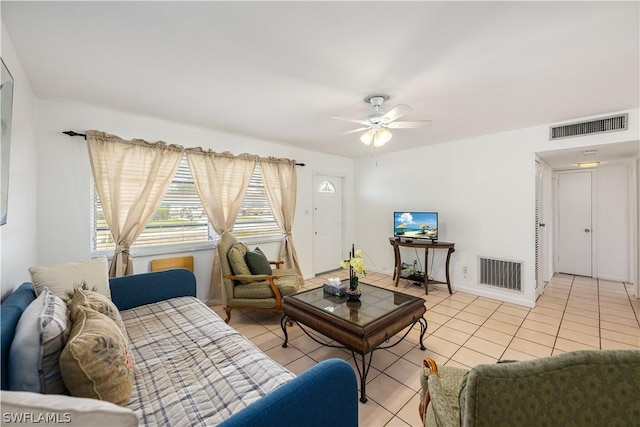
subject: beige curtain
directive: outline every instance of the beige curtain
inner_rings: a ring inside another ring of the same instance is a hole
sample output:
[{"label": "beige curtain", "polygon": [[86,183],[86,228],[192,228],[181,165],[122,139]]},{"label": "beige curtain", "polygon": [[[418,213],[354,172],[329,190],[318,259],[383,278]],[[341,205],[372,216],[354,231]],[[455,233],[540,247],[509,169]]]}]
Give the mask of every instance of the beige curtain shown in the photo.
[{"label": "beige curtain", "polygon": [[292,237],[292,226],[295,216],[297,185],[296,165],[294,160],[270,158],[261,160],[260,166],[263,176],[267,195],[275,221],[283,231],[284,236],[280,255],[280,259],[284,260],[286,268],[292,268],[296,270],[301,280],[303,279]]},{"label": "beige curtain", "polygon": [[130,247],[145,227],[158,207],[171,182],[182,156],[183,148],[161,142],[151,143],[141,140],[125,141],[116,136],[97,131],[91,130],[86,132],[90,160],[97,192],[103,208],[105,219],[116,244],[116,248],[110,267],[110,278],[133,274],[133,263],[129,251]]},{"label": "beige curtain", "polygon": [[[202,201],[207,217],[218,235],[232,230],[239,212],[258,158],[257,156],[246,154],[235,156],[230,153],[217,153],[196,148],[186,150],[187,157],[196,187]],[[222,272],[217,250],[214,253],[209,299],[211,303],[219,304],[223,302]]]}]

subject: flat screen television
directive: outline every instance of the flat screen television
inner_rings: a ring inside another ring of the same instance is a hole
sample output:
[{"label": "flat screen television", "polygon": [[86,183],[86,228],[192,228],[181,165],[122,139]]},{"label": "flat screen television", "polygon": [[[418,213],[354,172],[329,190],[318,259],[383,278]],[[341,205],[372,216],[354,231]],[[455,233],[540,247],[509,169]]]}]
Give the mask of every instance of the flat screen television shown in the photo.
[{"label": "flat screen television", "polygon": [[438,212],[394,212],[394,236],[409,238],[421,238],[434,240],[438,239]]}]

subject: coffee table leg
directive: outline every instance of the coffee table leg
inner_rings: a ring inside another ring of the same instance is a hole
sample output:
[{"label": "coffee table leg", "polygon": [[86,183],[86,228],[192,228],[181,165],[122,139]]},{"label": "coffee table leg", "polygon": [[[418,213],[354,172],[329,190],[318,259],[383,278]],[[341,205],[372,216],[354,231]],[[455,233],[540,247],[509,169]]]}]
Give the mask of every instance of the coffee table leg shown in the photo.
[{"label": "coffee table leg", "polygon": [[426,348],[423,343],[423,338],[427,330],[427,323],[426,319],[422,318],[421,317],[418,321],[420,324],[420,348],[423,352]]},{"label": "coffee table leg", "polygon": [[365,353],[360,353],[362,361],[362,369],[358,363],[355,352],[352,350],[351,352],[353,357],[356,368],[360,377],[361,393],[360,402],[365,403],[368,401],[366,394],[366,380],[371,363],[374,350],[369,353],[369,357],[368,364],[365,360]]},{"label": "coffee table leg", "polygon": [[284,342],[282,345],[283,348],[287,348],[288,338],[288,334],[286,328],[287,323],[291,321],[290,320],[289,316],[285,315],[281,318],[281,327],[283,331],[284,335]]}]

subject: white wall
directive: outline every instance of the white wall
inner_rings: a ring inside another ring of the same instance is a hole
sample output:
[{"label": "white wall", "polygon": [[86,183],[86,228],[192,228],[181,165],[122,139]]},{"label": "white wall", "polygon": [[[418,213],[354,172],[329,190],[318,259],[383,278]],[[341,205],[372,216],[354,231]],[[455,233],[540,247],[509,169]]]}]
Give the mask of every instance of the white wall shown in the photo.
[{"label": "white wall", "polygon": [[[415,149],[356,160],[356,212],[367,212],[355,221],[356,243],[368,255],[371,268],[389,272],[393,271],[393,251],[387,240],[392,234],[392,212],[403,210],[438,211],[440,223],[439,240],[456,243],[456,249],[451,262],[452,285],[455,289],[531,306],[535,304],[534,254],[535,152],[634,140],[638,140],[638,110],[630,110],[629,115],[630,127],[628,131],[570,139],[555,143],[548,140],[548,125],[534,127],[427,146]],[[498,290],[478,284],[477,256],[485,256],[524,262],[524,293]],[[444,252],[436,253],[431,275],[437,279],[444,278]],[[411,261],[416,257],[414,252],[405,252],[403,258]],[[462,274],[462,266],[469,268],[466,277]]]},{"label": "white wall", "polygon": [[[293,235],[303,274],[307,277],[312,276],[312,181],[314,171],[329,172],[345,177],[345,216],[347,220],[353,216],[352,210],[353,160],[337,156],[328,155],[278,144],[144,116],[129,114],[92,106],[53,101],[37,100],[38,187],[38,257],[40,265],[48,265],[90,258],[90,169],[86,146],[82,138],[72,138],[60,133],[66,130],[84,131],[88,129],[95,129],[117,135],[125,139],[140,138],[149,141],[161,140],[189,147],[200,146],[220,152],[227,151],[237,154],[246,152],[260,155],[293,158],[307,166],[297,168],[298,182],[298,193]],[[194,252],[199,298],[206,299],[209,288],[213,250]],[[169,255],[148,257],[139,257],[134,260],[134,270],[138,273],[148,271],[149,260]],[[280,251],[277,244],[259,244],[272,257]]]},{"label": "white wall", "polygon": [[598,278],[617,281],[632,282],[631,274],[630,255],[631,251],[633,222],[630,216],[632,212],[629,199],[630,191],[632,163],[627,164],[605,165],[597,168],[596,185],[596,201],[595,236],[597,240],[596,249],[596,267],[595,271]]},{"label": "white wall", "polygon": [[9,192],[7,225],[0,227],[0,280],[2,299],[24,281],[29,281],[28,267],[37,264],[36,185],[36,175],[37,171],[36,154],[35,119],[34,115],[35,97],[18,56],[3,25],[1,40],[1,56],[14,79],[13,105],[9,179]]}]

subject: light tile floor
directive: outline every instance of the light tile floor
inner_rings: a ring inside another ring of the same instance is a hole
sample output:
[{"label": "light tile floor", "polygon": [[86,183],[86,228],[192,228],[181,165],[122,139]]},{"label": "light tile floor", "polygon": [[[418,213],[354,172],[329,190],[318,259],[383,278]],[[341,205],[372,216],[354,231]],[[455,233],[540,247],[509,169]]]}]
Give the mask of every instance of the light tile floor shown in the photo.
[{"label": "light tile floor", "polygon": [[[494,363],[500,359],[523,360],[542,357],[580,349],[640,349],[640,301],[633,296],[633,285],[562,274],[556,275],[549,284],[534,309],[459,292],[449,295],[446,287],[429,285],[429,295],[424,295],[424,288],[402,282],[394,289],[392,277],[371,272],[363,281],[422,297],[426,300],[428,328],[424,340],[427,350],[422,352],[418,347],[419,327],[415,326],[403,342],[391,349],[375,351],[367,380],[368,403],[359,405],[359,426],[364,427],[389,426],[421,426],[417,410],[420,390],[419,370],[424,357],[434,358],[439,366],[448,365],[468,368],[482,363]],[[299,374],[320,361],[333,357],[345,359],[353,366],[351,352],[321,346],[309,338],[296,326],[289,329],[290,344],[287,349],[282,349],[283,336],[280,326],[280,314],[233,310],[230,323],[270,356],[295,374]],[[325,277],[340,275],[334,272],[326,276],[322,276],[306,281],[304,290],[321,286]],[[224,318],[223,306],[213,306],[214,310]]]}]

